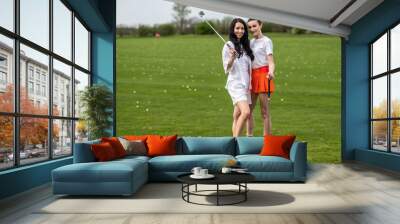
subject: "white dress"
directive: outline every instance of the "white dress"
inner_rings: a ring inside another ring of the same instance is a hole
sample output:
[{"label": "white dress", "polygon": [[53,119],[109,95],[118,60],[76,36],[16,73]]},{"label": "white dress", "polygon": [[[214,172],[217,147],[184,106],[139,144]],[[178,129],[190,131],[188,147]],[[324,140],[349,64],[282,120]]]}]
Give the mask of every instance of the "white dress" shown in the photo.
[{"label": "white dress", "polygon": [[230,47],[234,48],[234,44],[229,40],[224,46],[222,52],[222,58],[224,70],[227,75],[227,80],[225,88],[229,91],[228,92],[232,99],[233,105],[240,101],[245,101],[249,104],[251,104],[251,92],[250,94],[251,86],[251,60],[244,50],[243,55],[239,58],[235,58],[230,70],[228,72],[227,68],[230,56],[229,51],[228,43]]}]

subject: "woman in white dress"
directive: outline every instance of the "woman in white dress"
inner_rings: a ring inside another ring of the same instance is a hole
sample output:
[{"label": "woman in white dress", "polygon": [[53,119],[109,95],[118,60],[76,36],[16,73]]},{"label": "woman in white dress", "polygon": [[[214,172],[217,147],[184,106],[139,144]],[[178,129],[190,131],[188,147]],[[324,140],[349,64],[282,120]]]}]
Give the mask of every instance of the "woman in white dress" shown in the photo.
[{"label": "woman in white dress", "polygon": [[250,43],[248,37],[248,32],[246,23],[241,18],[236,18],[230,23],[229,38],[230,40],[224,46],[222,52],[223,67],[227,76],[226,88],[232,100],[234,106],[233,117],[232,132],[234,137],[239,136],[245,123],[248,119],[250,114],[251,94],[250,92],[251,88],[251,64],[254,57],[250,47]]},{"label": "woman in white dress", "polygon": [[263,119],[264,131],[264,136],[271,134],[271,121],[269,100],[271,95],[275,90],[274,80],[275,74],[275,66],[273,54],[273,47],[271,39],[262,34],[262,21],[254,19],[248,19],[248,25],[249,29],[253,36],[250,42],[251,48],[254,54],[254,59],[252,63],[252,74],[251,72],[252,80],[252,88],[251,95],[252,103],[250,108],[251,112],[247,124],[247,136],[253,136],[254,122],[253,115],[253,111],[257,103],[257,99],[259,99],[262,119]]}]

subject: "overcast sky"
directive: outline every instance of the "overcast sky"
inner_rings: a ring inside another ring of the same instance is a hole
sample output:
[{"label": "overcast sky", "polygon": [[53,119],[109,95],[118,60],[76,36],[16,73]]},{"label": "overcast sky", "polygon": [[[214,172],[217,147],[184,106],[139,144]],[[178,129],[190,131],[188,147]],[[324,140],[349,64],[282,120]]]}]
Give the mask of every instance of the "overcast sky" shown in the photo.
[{"label": "overcast sky", "polygon": [[[172,8],[174,3],[164,0],[117,0],[117,25],[131,25],[146,24],[150,25],[170,22],[173,21],[173,12]],[[207,19],[220,19],[226,16],[233,16],[229,15],[205,10],[203,10],[206,13]],[[198,17],[198,12],[202,10],[202,9],[190,7],[192,12],[189,17]]]}]

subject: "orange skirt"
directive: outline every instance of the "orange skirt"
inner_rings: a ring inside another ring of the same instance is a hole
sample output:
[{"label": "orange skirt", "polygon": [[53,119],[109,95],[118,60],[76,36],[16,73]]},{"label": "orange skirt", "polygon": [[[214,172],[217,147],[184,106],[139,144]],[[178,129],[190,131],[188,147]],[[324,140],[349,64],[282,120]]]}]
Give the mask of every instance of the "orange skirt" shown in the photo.
[{"label": "orange skirt", "polygon": [[274,81],[272,80],[270,80],[270,84],[268,86],[268,80],[267,76],[269,69],[268,65],[263,67],[257,68],[256,69],[252,69],[252,78],[251,82],[252,86],[252,93],[268,93],[269,89],[271,93],[273,93],[275,89]]}]

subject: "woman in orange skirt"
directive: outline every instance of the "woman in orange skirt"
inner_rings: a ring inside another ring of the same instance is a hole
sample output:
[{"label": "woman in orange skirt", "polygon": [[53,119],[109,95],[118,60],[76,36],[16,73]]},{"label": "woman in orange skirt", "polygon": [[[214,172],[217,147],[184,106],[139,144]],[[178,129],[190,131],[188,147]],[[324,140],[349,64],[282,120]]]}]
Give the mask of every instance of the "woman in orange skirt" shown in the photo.
[{"label": "woman in orange skirt", "polygon": [[263,134],[266,135],[271,134],[271,120],[269,100],[272,94],[275,90],[274,80],[275,65],[273,55],[273,45],[271,39],[262,34],[262,21],[254,19],[248,19],[248,25],[249,29],[253,35],[253,39],[249,42],[255,58],[252,63],[252,82],[251,80],[252,88],[251,93],[252,103],[250,109],[251,113],[247,122],[247,136],[253,136],[254,123],[253,112],[258,100],[259,99],[264,128]]}]

